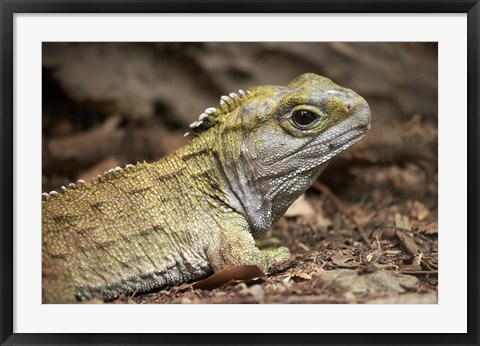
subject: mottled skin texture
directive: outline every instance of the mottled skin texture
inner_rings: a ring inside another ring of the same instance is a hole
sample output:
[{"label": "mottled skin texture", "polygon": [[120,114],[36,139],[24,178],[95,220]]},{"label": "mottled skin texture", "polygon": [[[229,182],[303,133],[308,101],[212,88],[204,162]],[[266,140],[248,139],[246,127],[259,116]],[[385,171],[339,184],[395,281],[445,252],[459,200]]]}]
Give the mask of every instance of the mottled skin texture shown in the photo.
[{"label": "mottled skin texture", "polygon": [[[254,239],[261,238],[284,213],[290,204],[316,180],[331,158],[362,138],[370,127],[370,110],[365,100],[352,91],[314,74],[303,74],[287,86],[264,86],[251,88],[247,93],[224,99],[220,106],[194,127],[192,139],[177,151],[155,163],[142,163],[128,167],[46,197],[43,202],[42,229],[43,303],[66,303],[89,300],[96,297],[106,300],[114,299],[123,293],[141,292],[194,280],[226,267],[241,264],[255,264],[265,271],[275,262],[289,257],[286,247],[262,252],[255,246]],[[315,120],[305,126],[298,123],[300,113]]]}]

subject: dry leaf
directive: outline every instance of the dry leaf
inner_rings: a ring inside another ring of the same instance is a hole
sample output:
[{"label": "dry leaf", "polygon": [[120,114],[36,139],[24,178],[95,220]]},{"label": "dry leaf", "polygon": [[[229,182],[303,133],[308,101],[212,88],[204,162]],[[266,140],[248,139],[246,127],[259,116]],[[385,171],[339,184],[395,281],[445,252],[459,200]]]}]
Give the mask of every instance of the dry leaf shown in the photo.
[{"label": "dry leaf", "polygon": [[285,214],[286,217],[292,217],[310,215],[315,215],[315,211],[312,206],[307,200],[304,193],[298,199],[294,201],[292,205],[288,208]]},{"label": "dry leaf", "polygon": [[422,221],[427,218],[430,214],[430,212],[426,206],[421,202],[417,200],[414,201],[407,204],[409,209],[410,209],[410,213],[412,217],[419,221]]},{"label": "dry leaf", "polygon": [[432,222],[425,226],[426,227],[419,228],[419,231],[424,233],[431,234],[437,234],[438,232],[438,224],[434,222]]},{"label": "dry leaf", "polygon": [[311,280],[312,276],[309,274],[304,272],[300,272],[293,275],[296,277],[298,277],[305,280]]},{"label": "dry leaf", "polygon": [[407,235],[403,232],[399,230],[398,229],[395,233],[397,237],[405,248],[407,252],[408,253],[413,256],[417,256],[421,251],[413,238]]},{"label": "dry leaf", "polygon": [[192,287],[196,289],[200,289],[211,290],[217,288],[226,284],[233,280],[247,280],[260,277],[265,277],[265,275],[259,267],[255,265],[239,265],[235,266],[229,267],[215,273],[209,277],[203,280],[193,283]]},{"label": "dry leaf", "polygon": [[336,257],[331,257],[332,263],[333,263],[339,267],[346,268],[356,268],[360,266],[360,263],[352,260],[353,261],[350,261],[351,257],[346,257],[334,256]]},{"label": "dry leaf", "polygon": [[421,251],[419,254],[415,256],[413,261],[412,264],[413,266],[417,266],[420,267],[423,255],[423,254]]}]

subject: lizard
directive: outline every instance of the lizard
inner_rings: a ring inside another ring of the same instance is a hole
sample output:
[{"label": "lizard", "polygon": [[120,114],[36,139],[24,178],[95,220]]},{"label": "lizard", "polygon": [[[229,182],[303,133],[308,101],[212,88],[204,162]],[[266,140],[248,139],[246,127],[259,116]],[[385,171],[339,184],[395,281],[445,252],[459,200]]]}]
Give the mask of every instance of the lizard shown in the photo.
[{"label": "lizard", "polygon": [[371,127],[371,113],[367,102],[353,90],[339,86],[327,78],[311,73],[304,73],[285,86],[269,85],[254,87],[221,97],[219,106],[207,108],[192,125],[187,143],[171,154],[155,162],[116,167],[86,182],[81,180],[57,191],[42,194],[42,303],[72,303],[97,299],[110,301],[124,294],[150,291],[200,279],[222,269],[241,264],[254,264],[267,273],[274,263],[290,258],[286,247],[261,250],[255,246],[255,240],[262,238],[293,202],[317,179],[332,158],[364,137]]}]

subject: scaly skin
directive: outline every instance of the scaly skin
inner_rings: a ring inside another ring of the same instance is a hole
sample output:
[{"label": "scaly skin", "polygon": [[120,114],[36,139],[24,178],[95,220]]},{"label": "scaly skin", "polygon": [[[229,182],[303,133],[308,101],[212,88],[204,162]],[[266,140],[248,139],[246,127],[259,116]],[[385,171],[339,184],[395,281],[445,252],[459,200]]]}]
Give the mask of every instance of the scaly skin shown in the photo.
[{"label": "scaly skin", "polygon": [[218,109],[208,109],[193,126],[193,138],[177,151],[155,163],[143,163],[109,171],[106,175],[85,183],[81,182],[58,193],[45,194],[42,217],[43,303],[69,303],[97,298],[111,300],[123,293],[142,292],[194,280],[227,267],[240,264],[255,264],[265,271],[275,262],[289,257],[288,249],[261,251],[255,247],[254,239],[261,238],[284,213],[290,204],[316,180],[331,158],[362,138],[370,127],[370,110],[365,100],[352,91],[314,74],[303,74],[286,86],[264,86],[251,88],[248,92],[223,98]]}]

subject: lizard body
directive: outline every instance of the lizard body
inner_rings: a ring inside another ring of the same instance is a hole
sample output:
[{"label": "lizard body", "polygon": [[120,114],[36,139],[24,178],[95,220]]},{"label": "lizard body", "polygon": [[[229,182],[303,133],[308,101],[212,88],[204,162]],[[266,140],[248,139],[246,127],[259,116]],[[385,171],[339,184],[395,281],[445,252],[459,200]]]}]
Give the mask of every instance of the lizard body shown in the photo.
[{"label": "lizard body", "polygon": [[331,158],[362,138],[370,127],[370,110],[364,99],[352,91],[314,74],[303,74],[286,86],[263,86],[222,97],[218,108],[209,108],[191,125],[194,136],[188,143],[170,155],[154,163],[142,163],[114,169],[88,182],[81,181],[57,193],[44,194],[42,217],[42,299],[44,303],[66,303],[89,300],[96,297],[109,301],[124,293],[141,292],[194,280],[227,267],[240,264],[255,264],[265,271],[276,261],[288,258],[288,249],[261,251],[255,247],[254,239],[261,238],[284,213],[290,204],[316,180]]}]

